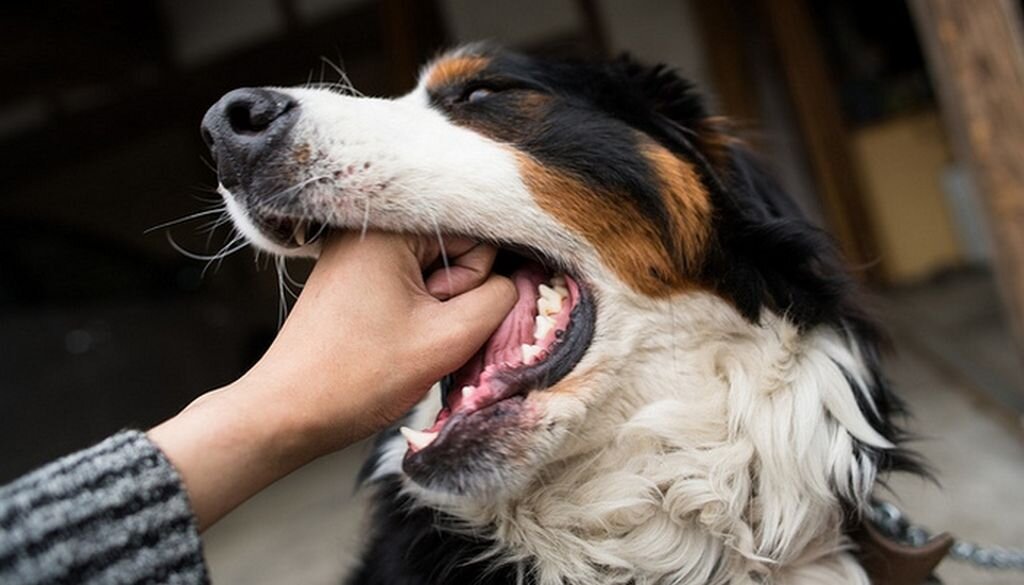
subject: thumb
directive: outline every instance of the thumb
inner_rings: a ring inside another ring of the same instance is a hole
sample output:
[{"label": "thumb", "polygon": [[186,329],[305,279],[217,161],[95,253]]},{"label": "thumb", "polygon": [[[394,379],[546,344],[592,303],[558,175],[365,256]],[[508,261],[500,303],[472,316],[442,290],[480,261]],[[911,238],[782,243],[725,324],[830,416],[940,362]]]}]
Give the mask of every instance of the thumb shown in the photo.
[{"label": "thumb", "polygon": [[451,332],[447,345],[446,373],[463,365],[478,351],[495,331],[514,306],[518,298],[516,287],[510,279],[493,273],[484,283],[475,288],[436,305],[437,311],[435,317],[445,324],[445,330]]}]

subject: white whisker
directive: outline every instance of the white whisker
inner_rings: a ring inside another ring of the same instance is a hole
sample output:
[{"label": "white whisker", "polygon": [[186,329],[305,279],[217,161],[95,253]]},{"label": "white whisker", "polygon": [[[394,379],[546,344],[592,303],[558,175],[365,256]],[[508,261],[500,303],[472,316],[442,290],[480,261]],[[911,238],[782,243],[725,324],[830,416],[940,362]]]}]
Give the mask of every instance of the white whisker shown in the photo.
[{"label": "white whisker", "polygon": [[[216,254],[212,255],[203,255],[192,252],[185,249],[174,241],[169,231],[166,236],[169,243],[175,250],[188,258],[207,262],[231,255],[242,249],[248,245],[247,241],[231,249],[223,249]],[[233,240],[231,245],[238,240]]]},{"label": "white whisker", "polygon": [[431,217],[434,225],[435,231],[441,254],[443,264],[447,280],[449,297],[453,294],[454,287],[453,286],[451,277],[449,261],[444,244],[443,238],[436,218],[431,211]]},{"label": "white whisker", "polygon": [[365,202],[364,213],[362,227],[360,234],[360,241],[364,240],[368,227],[369,220],[370,206],[370,197],[366,195]]},{"label": "white whisker", "polygon": [[218,213],[224,212],[226,208],[222,205],[215,208],[193,213],[180,218],[159,224],[146,229],[143,233],[148,234],[154,231],[183,223],[195,219]]},{"label": "white whisker", "polygon": [[[228,236],[230,239],[217,255],[217,259],[208,261],[201,274],[203,278],[211,265],[213,265],[215,274],[219,270],[224,258],[228,255],[248,246],[248,242],[242,234],[238,233],[233,226]],[[224,252],[236,244],[238,248],[232,249],[228,252]]]},{"label": "white whisker", "polygon": [[287,316],[287,302],[284,291],[284,282],[282,265],[283,257],[279,257],[275,259],[275,267],[278,279],[278,291],[279,295],[278,314],[278,330],[282,327],[285,319]]}]

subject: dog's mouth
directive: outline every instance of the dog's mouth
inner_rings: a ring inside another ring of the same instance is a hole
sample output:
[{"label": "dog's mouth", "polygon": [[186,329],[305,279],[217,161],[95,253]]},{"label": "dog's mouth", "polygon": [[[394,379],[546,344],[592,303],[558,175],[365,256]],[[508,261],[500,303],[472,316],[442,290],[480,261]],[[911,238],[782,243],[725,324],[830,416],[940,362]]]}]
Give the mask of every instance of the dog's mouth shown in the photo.
[{"label": "dog's mouth", "polygon": [[[420,430],[404,427],[400,430],[409,444],[405,468],[413,475],[438,473],[441,460],[451,464],[458,458],[477,451],[491,439],[500,441],[503,433],[521,433],[525,424],[526,398],[531,393],[551,388],[572,372],[590,346],[595,328],[595,309],[593,297],[587,285],[546,255],[532,248],[508,243],[498,245],[499,251],[493,270],[511,279],[519,292],[517,302],[485,344],[470,361],[441,381],[442,406],[434,424]],[[294,249],[314,244],[330,226],[311,220],[264,213],[249,213],[264,236],[285,248]]]},{"label": "dog's mouth", "polygon": [[295,218],[272,214],[253,214],[254,221],[262,232],[276,244],[287,249],[296,249],[316,242],[327,230],[326,224],[312,220]]},{"label": "dog's mouth", "polygon": [[512,278],[518,292],[518,301],[480,351],[465,365],[442,381],[442,408],[435,421],[428,429],[416,430],[405,427],[401,429],[410,446],[408,456],[421,460],[436,451],[452,451],[457,444],[465,442],[464,433],[489,432],[479,424],[495,417],[509,418],[513,408],[518,412],[529,393],[553,387],[573,370],[589,347],[594,332],[594,303],[586,285],[534,253],[518,254],[505,248],[499,254],[494,271]]}]

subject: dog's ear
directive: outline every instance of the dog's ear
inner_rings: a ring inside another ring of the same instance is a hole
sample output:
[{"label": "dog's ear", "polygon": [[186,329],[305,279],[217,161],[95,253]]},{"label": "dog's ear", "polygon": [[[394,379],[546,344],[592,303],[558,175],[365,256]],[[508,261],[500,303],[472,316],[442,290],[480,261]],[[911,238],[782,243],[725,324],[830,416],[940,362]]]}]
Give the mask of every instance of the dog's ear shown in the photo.
[{"label": "dog's ear", "polygon": [[703,100],[694,83],[678,75],[676,71],[664,64],[650,66],[639,63],[628,54],[624,54],[615,61],[614,65],[632,89],[641,95],[654,112],[690,130],[697,131],[709,116]]},{"label": "dog's ear", "polygon": [[667,127],[671,126],[669,142],[677,142],[678,137],[671,134],[678,133],[716,168],[723,168],[727,164],[730,147],[738,143],[728,119],[711,113],[707,107],[701,92],[695,83],[679,75],[676,70],[664,64],[649,66],[637,61],[625,53],[613,62],[623,82],[644,104],[652,119],[657,120],[654,128],[644,128],[656,135],[663,134]]},{"label": "dog's ear", "polygon": [[850,299],[851,282],[830,237],[805,219],[800,209],[768,172],[765,164],[739,139],[725,119],[709,113],[695,85],[664,65],[645,66],[625,55],[614,62],[623,83],[644,107],[632,123],[696,166],[711,197],[715,212],[715,244],[708,252],[705,280],[734,303],[737,309],[751,321],[759,321],[763,308],[786,315],[803,327],[826,323],[847,325],[844,321],[860,322],[861,316]]}]

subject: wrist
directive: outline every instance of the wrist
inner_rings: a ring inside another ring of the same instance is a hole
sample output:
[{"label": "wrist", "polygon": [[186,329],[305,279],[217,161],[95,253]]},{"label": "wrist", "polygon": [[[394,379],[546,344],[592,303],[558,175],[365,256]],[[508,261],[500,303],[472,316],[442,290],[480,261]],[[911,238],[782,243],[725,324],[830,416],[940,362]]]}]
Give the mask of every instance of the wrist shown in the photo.
[{"label": "wrist", "polygon": [[180,413],[149,431],[148,436],[165,454],[179,472],[190,499],[199,527],[203,530],[263,488],[313,459],[291,428],[288,420],[260,404],[259,389],[241,380],[226,387],[204,394]]},{"label": "wrist", "polygon": [[209,395],[211,416],[228,420],[235,429],[235,433],[257,447],[265,458],[273,461],[275,465],[296,468],[322,455],[317,446],[320,441],[313,415],[298,395],[292,381],[279,379],[270,373],[254,368],[239,379]]}]

